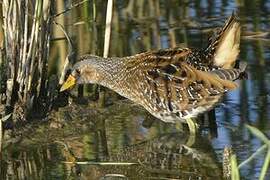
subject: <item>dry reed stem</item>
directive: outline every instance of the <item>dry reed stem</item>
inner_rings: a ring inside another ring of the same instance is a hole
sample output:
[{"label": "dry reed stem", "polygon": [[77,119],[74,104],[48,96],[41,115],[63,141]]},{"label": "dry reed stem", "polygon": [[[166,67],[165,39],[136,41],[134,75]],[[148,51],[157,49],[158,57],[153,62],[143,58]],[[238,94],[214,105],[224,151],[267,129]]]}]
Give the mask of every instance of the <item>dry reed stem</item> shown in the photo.
[{"label": "dry reed stem", "polygon": [[113,0],[108,0],[107,6],[106,17],[106,21],[104,42],[104,48],[103,57],[107,58],[109,53],[110,38],[111,34],[112,17],[113,7]]},{"label": "dry reed stem", "polygon": [[77,7],[84,3],[90,1],[88,0],[84,0],[82,1],[70,6],[70,7],[61,12],[54,15],[51,17],[55,18],[59,16],[64,14],[69,11],[72,10],[72,9]]},{"label": "dry reed stem", "polygon": [[2,152],[2,148],[3,138],[3,133],[4,135],[2,123],[8,119],[10,118],[11,114],[10,114],[5,116],[1,118],[0,119],[0,154]]},{"label": "dry reed stem", "polygon": [[[49,17],[50,12],[51,2],[47,0],[39,0],[35,1],[23,0],[4,0],[2,6],[3,16],[6,18],[3,18],[5,42],[4,47],[6,60],[4,58],[4,62],[9,65],[6,67],[7,75],[6,83],[8,88],[7,87],[6,94],[7,98],[6,105],[13,107],[18,100],[27,107],[31,109],[31,103],[34,99],[38,99],[41,90],[45,83],[42,79],[44,79],[46,71],[46,65],[47,61],[49,44],[48,45],[49,37],[50,21]],[[14,98],[18,95],[18,99]]]},{"label": "dry reed stem", "polygon": [[75,62],[74,54],[75,56],[74,46],[71,39],[68,34],[65,30],[63,26],[60,24],[54,21],[54,22],[61,30],[64,34],[68,42],[69,48],[68,55],[66,57],[62,72],[61,73],[60,77],[59,82],[60,85],[64,83],[65,79],[65,77],[67,70],[70,68],[71,64],[72,66]]},{"label": "dry reed stem", "polygon": [[3,134],[2,121],[2,119],[0,119],[0,155],[2,151],[2,143],[3,143],[2,141],[3,137],[2,139]]},{"label": "dry reed stem", "polygon": [[[106,58],[108,57],[110,44],[111,29],[112,21],[113,4],[113,0],[108,0],[107,6],[106,17],[105,31],[104,42],[104,46],[103,57]],[[104,107],[105,103],[105,91],[100,91],[99,94],[99,105],[100,107]]]}]

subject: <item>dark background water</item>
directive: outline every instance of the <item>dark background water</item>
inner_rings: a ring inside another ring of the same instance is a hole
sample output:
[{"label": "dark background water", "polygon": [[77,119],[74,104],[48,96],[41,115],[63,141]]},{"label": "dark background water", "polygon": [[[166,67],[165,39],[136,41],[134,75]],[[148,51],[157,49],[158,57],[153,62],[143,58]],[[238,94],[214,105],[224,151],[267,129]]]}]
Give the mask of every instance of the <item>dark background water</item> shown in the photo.
[{"label": "dark background water", "polygon": [[[162,0],[158,1],[131,0],[127,1],[115,1],[113,16],[110,50],[109,56],[117,56],[121,57],[131,55],[145,51],[178,46],[201,47],[205,46],[213,28],[222,26],[227,17],[234,11],[238,16],[242,27],[241,50],[239,59],[248,63],[248,80],[239,82],[239,89],[226,94],[223,101],[216,109],[216,117],[217,127],[216,131],[206,127],[195,137],[181,131],[179,127],[174,125],[156,121],[149,128],[145,128],[146,111],[129,101],[119,98],[112,92],[107,93],[106,108],[99,108],[93,101],[78,105],[76,101],[72,101],[70,105],[51,112],[48,118],[37,124],[31,124],[16,134],[16,138],[12,139],[10,145],[5,147],[1,164],[1,178],[18,179],[92,179],[105,178],[106,174],[120,174],[132,179],[156,179],[160,178],[193,179],[217,179],[222,177],[222,154],[225,146],[231,146],[237,157],[238,162],[244,161],[263,144],[260,140],[256,138],[246,129],[245,124],[250,124],[256,127],[269,136],[270,132],[270,72],[270,34],[270,1],[218,0],[168,1]],[[93,1],[89,1],[54,19],[64,25],[75,44],[78,55],[89,53],[99,55],[103,54],[104,29],[106,10],[106,1],[96,1],[96,17],[94,21]],[[68,43],[64,40],[52,40],[49,67],[50,76],[59,75],[65,58],[68,52]],[[242,168],[240,172],[243,179],[253,179],[258,177],[264,160],[264,153]],[[139,163],[136,165],[83,165],[73,166],[62,162],[75,160],[80,161],[109,162],[126,162]],[[71,5],[69,2],[56,1],[56,8],[58,12]],[[62,33],[54,26],[53,33],[55,39],[63,37]],[[86,86],[86,97],[88,97]]]}]

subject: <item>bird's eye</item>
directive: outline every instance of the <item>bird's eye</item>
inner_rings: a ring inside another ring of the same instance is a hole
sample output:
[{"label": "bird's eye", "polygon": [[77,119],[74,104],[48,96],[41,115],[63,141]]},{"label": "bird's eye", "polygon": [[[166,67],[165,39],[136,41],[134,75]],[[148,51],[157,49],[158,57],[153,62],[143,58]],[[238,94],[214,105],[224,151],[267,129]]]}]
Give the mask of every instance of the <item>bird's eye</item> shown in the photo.
[{"label": "bird's eye", "polygon": [[81,73],[79,69],[77,69],[75,70],[78,75]]}]

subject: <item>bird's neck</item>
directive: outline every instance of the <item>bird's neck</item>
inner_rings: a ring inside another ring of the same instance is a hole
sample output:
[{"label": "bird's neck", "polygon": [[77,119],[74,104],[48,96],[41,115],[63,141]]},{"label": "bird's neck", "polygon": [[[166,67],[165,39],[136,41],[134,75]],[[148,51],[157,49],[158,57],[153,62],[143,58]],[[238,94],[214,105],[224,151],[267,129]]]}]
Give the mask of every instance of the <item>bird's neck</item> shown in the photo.
[{"label": "bird's neck", "polygon": [[97,71],[100,75],[101,77],[99,82],[97,83],[100,84],[116,91],[117,91],[118,88],[122,86],[123,81],[126,75],[124,66],[126,59],[124,58],[119,58],[115,57],[109,58],[104,58],[98,57],[100,58],[96,59],[97,67]]},{"label": "bird's neck", "polygon": [[87,78],[86,79],[84,83],[96,83],[109,88],[113,90],[123,96],[128,97],[129,97],[132,92],[133,92],[132,85],[129,80],[132,78],[137,77],[135,69],[131,69],[127,67],[128,61],[132,60],[134,58],[130,57],[118,58],[119,57],[105,58],[100,57],[96,56],[88,55],[81,58],[81,62],[85,60],[89,62],[85,63],[91,66],[91,67],[95,69],[97,74],[96,79],[91,79],[91,77]]}]

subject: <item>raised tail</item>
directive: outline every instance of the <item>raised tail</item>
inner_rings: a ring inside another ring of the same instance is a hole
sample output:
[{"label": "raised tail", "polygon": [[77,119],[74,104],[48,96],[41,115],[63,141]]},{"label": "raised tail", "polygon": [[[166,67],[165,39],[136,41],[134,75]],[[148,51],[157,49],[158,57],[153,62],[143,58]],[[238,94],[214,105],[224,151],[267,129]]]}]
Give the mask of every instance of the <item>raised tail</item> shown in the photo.
[{"label": "raised tail", "polygon": [[239,51],[240,41],[240,25],[238,21],[236,19],[236,15],[232,14],[221,29],[217,30],[211,38],[209,44],[205,50],[205,53],[209,55],[209,54],[213,56],[213,64],[219,67],[221,67],[227,69],[231,68],[234,66],[235,62],[240,50]]},{"label": "raised tail", "polygon": [[215,74],[220,78],[224,80],[226,80],[233,81],[238,79],[245,78],[247,77],[246,70],[245,72],[247,65],[247,63],[245,62],[239,62],[238,67],[229,69],[220,69],[212,71],[210,72],[213,74]]}]

